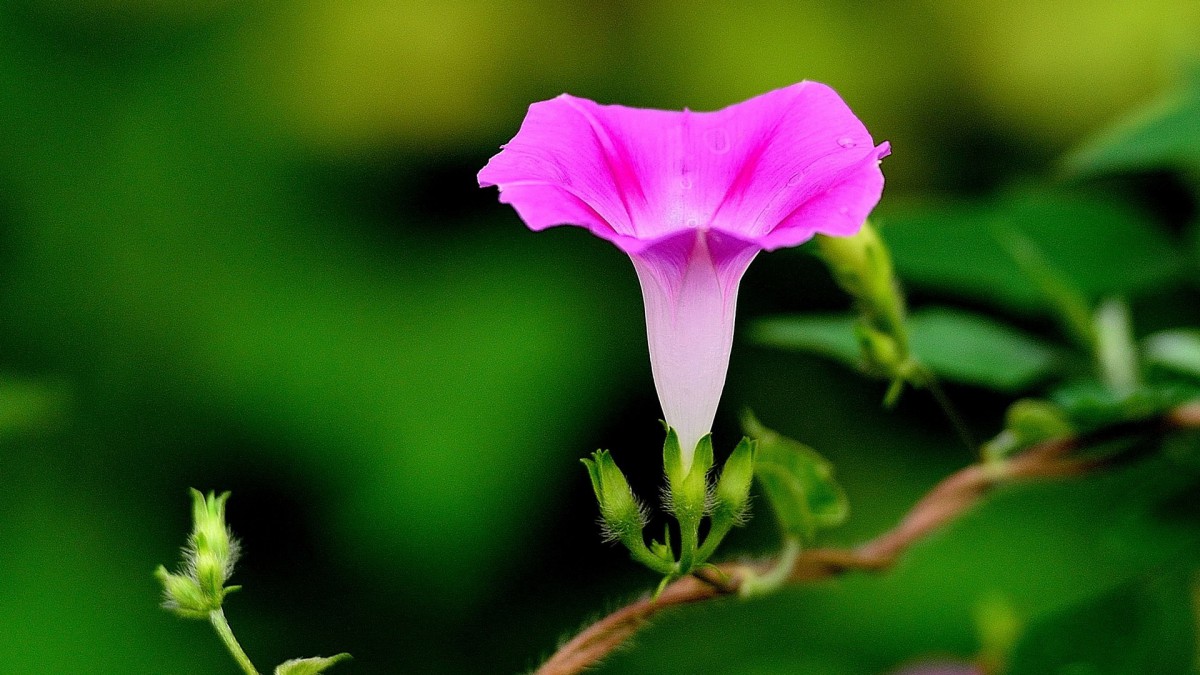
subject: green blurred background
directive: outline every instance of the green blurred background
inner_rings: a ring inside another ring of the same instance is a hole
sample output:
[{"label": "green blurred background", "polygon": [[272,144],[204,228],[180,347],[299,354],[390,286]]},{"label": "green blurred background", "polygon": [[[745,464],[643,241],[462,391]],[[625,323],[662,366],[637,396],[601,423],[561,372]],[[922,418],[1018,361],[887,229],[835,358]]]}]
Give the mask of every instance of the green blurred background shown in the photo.
[{"label": "green blurred background", "polygon": [[[635,277],[623,255],[573,227],[533,235],[473,175],[516,130],[529,103],[563,93],[646,107],[711,109],[806,78],[831,83],[893,154],[884,164],[889,183],[878,212],[918,305],[938,301],[991,312],[1054,344],[1065,342],[1050,318],[1015,286],[957,280],[954,271],[988,266],[942,234],[1016,198],[1088,292],[1132,294],[1140,330],[1200,323],[1189,183],[1170,171],[1089,182],[1059,179],[1062,154],[1179,81],[1200,48],[1200,3],[1190,0],[696,2],[427,2],[386,0],[4,0],[0,19],[0,673],[233,673],[209,627],[163,613],[151,569],[174,562],[189,526],[187,487],[233,491],[228,517],[246,547],[227,614],[260,668],[295,657],[351,651],[346,673],[511,673],[530,667],[584,620],[656,582],[598,536],[594,501],[578,457],[608,446],[644,496],[656,493],[661,436]],[[1200,551],[1197,475],[1149,459],[1096,479],[1013,488],[917,549],[893,572],[790,590],[768,600],[683,611],[656,624],[602,670],[613,673],[880,673],[922,656],[972,656],[980,647],[974,614],[997,597],[1027,622],[1143,585],[1176,598]],[[726,453],[737,438],[736,411],[750,405],[765,423],[810,443],[834,460],[851,500],[852,519],[826,542],[850,545],[886,528],[933,482],[971,459],[926,395],[910,393],[892,413],[879,408],[884,386],[818,358],[774,351],[738,342],[715,434]],[[761,256],[744,281],[740,319],[849,306],[818,260],[803,248]],[[995,433],[1010,395],[959,385],[950,390],[981,437]],[[773,534],[767,514],[727,543],[727,554],[770,552]]]}]

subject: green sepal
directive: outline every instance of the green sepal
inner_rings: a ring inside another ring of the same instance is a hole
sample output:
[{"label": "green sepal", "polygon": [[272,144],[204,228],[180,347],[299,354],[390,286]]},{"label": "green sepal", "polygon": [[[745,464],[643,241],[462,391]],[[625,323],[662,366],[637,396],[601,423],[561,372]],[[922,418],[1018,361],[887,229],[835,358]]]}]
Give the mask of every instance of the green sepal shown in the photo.
[{"label": "green sepal", "polygon": [[703,543],[695,556],[695,565],[701,565],[711,557],[725,536],[733,527],[745,524],[749,508],[749,493],[754,474],[755,442],[748,438],[743,438],[726,461],[716,485],[712,492],[711,506],[710,527]]},{"label": "green sepal", "polygon": [[351,658],[350,654],[342,653],[329,657],[314,657],[302,659],[292,659],[278,666],[274,671],[274,675],[319,675],[337,663]]},{"label": "green sepal", "polygon": [[664,466],[668,482],[669,508],[680,522],[698,522],[708,510],[709,487],[706,479],[714,461],[711,434],[702,437],[694,450],[690,466],[685,467],[678,437],[675,431],[668,427],[664,448]]},{"label": "green sepal", "polygon": [[236,555],[233,550],[236,546],[226,525],[225,505],[231,494],[229,490],[217,496],[212,490],[206,495],[193,488],[190,490],[193,500],[193,543],[197,549],[209,552],[219,563],[224,564],[232,555]]},{"label": "green sepal", "polygon": [[[599,462],[594,459],[584,458],[580,460],[585,466],[598,503],[602,505],[604,501],[604,497],[600,471]],[[607,451],[599,450],[593,453],[593,458],[600,453],[607,453]]]},{"label": "green sepal", "polygon": [[664,468],[669,485],[682,484],[686,476],[684,472],[681,446],[676,432],[664,422],[663,423],[666,434],[663,448]]},{"label": "green sepal", "polygon": [[711,437],[711,434],[705,434],[698,442],[694,451],[692,464],[689,470],[689,477],[697,475],[703,478],[712,469],[714,462],[714,454]]},{"label": "green sepal", "polygon": [[633,559],[662,574],[672,573],[676,568],[673,556],[670,552],[669,540],[664,548],[658,545],[654,551],[646,547],[642,532],[646,522],[645,512],[633,493],[628,483],[608,451],[602,450],[593,453],[592,458],[581,460],[588,470],[599,504],[605,538],[614,541],[620,541],[630,552]]},{"label": "green sepal", "polygon": [[200,619],[206,619],[211,611],[220,607],[219,603],[214,605],[212,598],[203,591],[198,581],[189,575],[169,573],[164,566],[160,565],[154,572],[155,577],[159,580],[163,588],[163,608],[183,618]]},{"label": "green sepal", "polygon": [[754,465],[754,474],[775,514],[785,540],[810,541],[819,529],[840,525],[848,516],[848,501],[843,490],[835,479],[832,464],[807,445],[785,437],[763,426],[748,412],[743,421],[745,432],[757,441]]},{"label": "green sepal", "polygon": [[651,542],[649,549],[652,554],[657,558],[663,561],[673,565],[675,562],[673,549],[668,544],[659,542],[656,540]]},{"label": "green sepal", "polygon": [[672,484],[673,506],[677,517],[700,519],[709,509],[709,492],[708,475],[714,463],[714,455],[710,435],[705,435],[698,443],[694,451],[693,460],[681,485]]},{"label": "green sepal", "polygon": [[693,451],[691,464],[685,464],[677,433],[668,426],[664,446],[664,466],[668,481],[668,508],[674,515],[680,527],[680,547],[676,573],[683,576],[691,572],[696,561],[700,523],[709,508],[709,486],[707,477],[713,463],[713,452],[710,434],[700,439]]}]

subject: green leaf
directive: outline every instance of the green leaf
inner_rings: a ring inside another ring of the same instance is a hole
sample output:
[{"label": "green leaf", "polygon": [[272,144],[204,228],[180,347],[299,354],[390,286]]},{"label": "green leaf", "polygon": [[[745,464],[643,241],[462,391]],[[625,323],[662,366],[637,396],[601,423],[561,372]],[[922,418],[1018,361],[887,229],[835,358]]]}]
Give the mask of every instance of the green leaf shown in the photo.
[{"label": "green leaf", "polygon": [[1173,407],[1200,395],[1200,388],[1179,383],[1146,384],[1128,393],[1113,390],[1096,381],[1083,380],[1070,383],[1052,392],[1051,399],[1063,408],[1078,431],[1084,434],[1109,425],[1148,419],[1161,415]]},{"label": "green leaf", "polygon": [[1187,585],[1183,579],[1169,576],[1129,582],[1079,604],[1033,622],[1014,650],[1010,662],[1009,675],[1123,675],[1131,673],[1192,673],[1195,635]]},{"label": "green leaf", "polygon": [[1148,365],[1154,366],[1180,374],[1200,378],[1200,330],[1192,329],[1178,329],[1159,332],[1149,336],[1143,342],[1143,356]]},{"label": "green leaf", "polygon": [[861,364],[859,343],[855,333],[856,318],[851,315],[810,314],[794,316],[786,315],[760,320],[752,328],[751,339],[760,344],[783,349],[813,353],[832,358],[855,367]]},{"label": "green leaf", "polygon": [[810,447],[763,426],[748,413],[743,423],[746,433],[757,441],[754,463],[754,474],[774,512],[778,523],[785,537],[804,541],[811,540],[818,529],[834,527],[844,522],[848,516],[848,501],[843,490],[834,478],[833,465]]},{"label": "green leaf", "polygon": [[342,653],[329,657],[315,657],[289,660],[277,667],[274,671],[275,675],[318,675],[339,662],[351,658],[349,653]]},{"label": "green leaf", "polygon": [[1091,352],[1097,349],[1096,328],[1090,302],[1074,283],[1047,261],[1037,244],[1021,233],[1011,228],[997,226],[994,235],[1021,270],[1040,292],[1051,313],[1056,316],[1068,335],[1080,346]]},{"label": "green leaf", "polygon": [[[1009,392],[1020,391],[1054,374],[1060,365],[1060,356],[1054,348],[1013,328],[976,314],[944,308],[929,308],[913,314],[908,320],[912,352],[920,362],[944,379]],[[855,319],[847,314],[772,318],[759,322],[754,328],[754,338],[761,343],[777,347],[818,353],[852,365],[860,363],[859,345],[854,332]]]},{"label": "green leaf", "polygon": [[1195,170],[1200,168],[1200,72],[1180,88],[1134,111],[1079,147],[1065,159],[1064,168],[1068,173],[1081,176],[1152,169],[1172,169]]},{"label": "green leaf", "polygon": [[977,300],[1025,314],[1049,316],[1059,311],[1055,304],[1012,256],[1003,233],[1014,232],[1027,240],[1044,256],[1045,262],[1091,300],[1107,296],[1131,297],[1160,287],[1179,278],[1185,265],[1176,245],[1164,233],[1151,225],[1144,214],[1100,195],[1017,194],[992,204],[957,205],[891,219],[880,230],[892,253],[898,276],[909,286]]}]

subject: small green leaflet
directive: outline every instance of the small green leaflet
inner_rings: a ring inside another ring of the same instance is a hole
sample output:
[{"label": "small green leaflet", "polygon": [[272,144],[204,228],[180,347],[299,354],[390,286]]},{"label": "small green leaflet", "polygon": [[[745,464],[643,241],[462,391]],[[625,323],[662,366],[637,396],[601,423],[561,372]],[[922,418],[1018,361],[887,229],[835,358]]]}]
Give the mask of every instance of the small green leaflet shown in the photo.
[{"label": "small green leaflet", "polygon": [[278,666],[274,671],[275,675],[319,675],[338,662],[351,658],[348,652],[329,657],[314,657],[290,660]]},{"label": "small green leaflet", "polygon": [[834,478],[832,464],[807,445],[783,436],[763,426],[748,414],[743,423],[746,433],[757,441],[754,465],[754,474],[771,506],[785,538],[794,538],[800,541],[810,541],[818,530],[839,525],[848,517],[848,502],[843,490]]}]

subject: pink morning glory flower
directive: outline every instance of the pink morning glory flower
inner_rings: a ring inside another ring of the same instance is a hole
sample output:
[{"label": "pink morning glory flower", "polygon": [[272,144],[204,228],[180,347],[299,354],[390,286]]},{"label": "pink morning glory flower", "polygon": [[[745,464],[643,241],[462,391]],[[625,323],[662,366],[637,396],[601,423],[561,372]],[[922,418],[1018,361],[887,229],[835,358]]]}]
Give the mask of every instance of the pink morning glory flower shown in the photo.
[{"label": "pink morning glory flower", "polygon": [[886,143],[876,146],[865,127],[830,87],[807,80],[714,112],[666,111],[604,105],[568,95],[532,104],[518,133],[479,173],[480,186],[498,186],[502,203],[511,204],[532,231],[559,225],[580,225],[630,255],[643,291],[652,372],[665,419],[679,436],[686,468],[700,439],[709,433],[724,384],[732,342],[736,299],[740,280],[757,252],[798,245],[816,234],[847,235],[855,234],[879,199],[884,184],[878,161],[889,152]]}]

